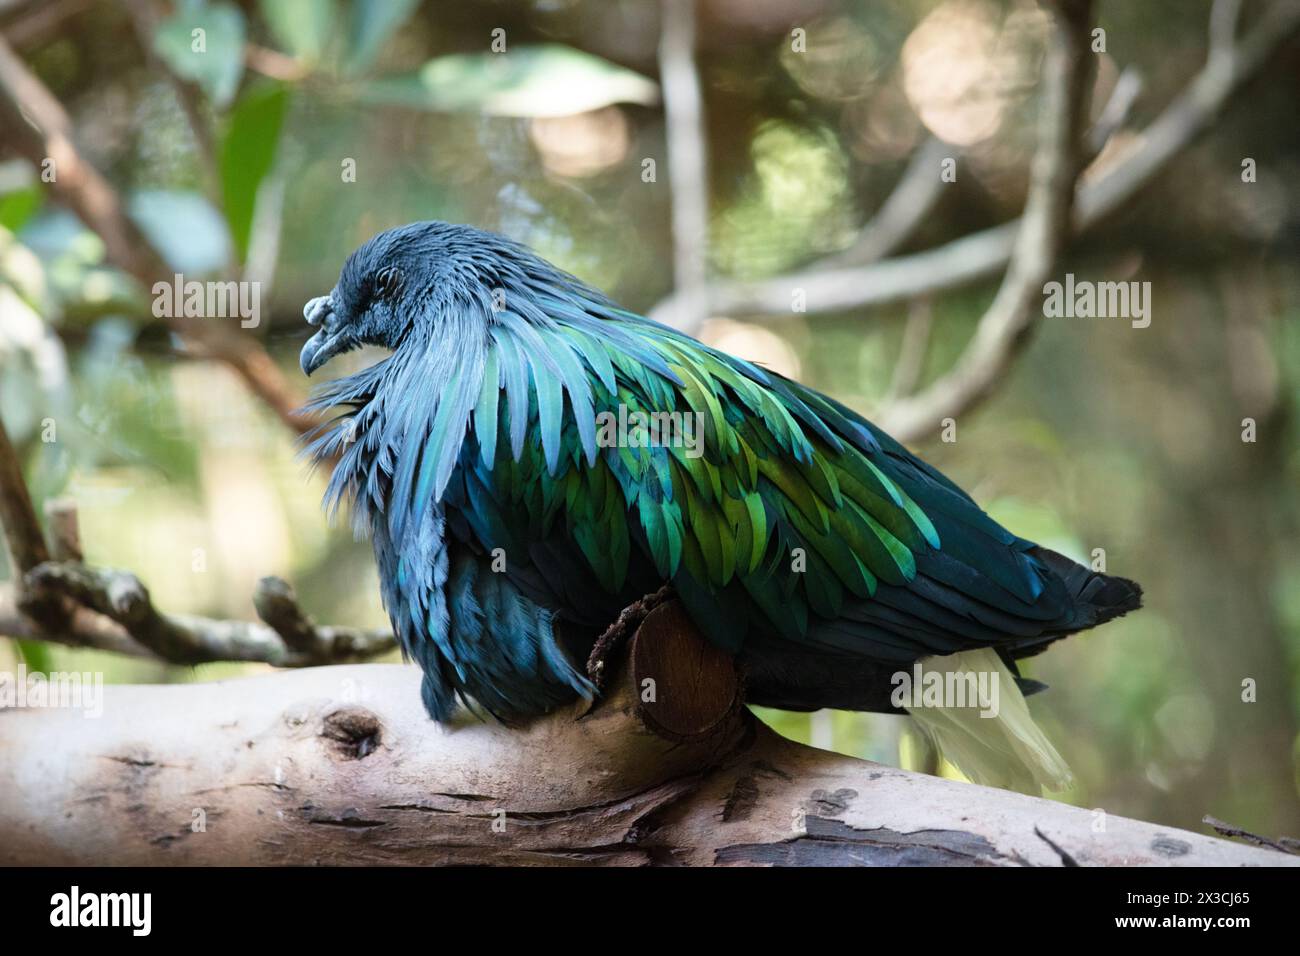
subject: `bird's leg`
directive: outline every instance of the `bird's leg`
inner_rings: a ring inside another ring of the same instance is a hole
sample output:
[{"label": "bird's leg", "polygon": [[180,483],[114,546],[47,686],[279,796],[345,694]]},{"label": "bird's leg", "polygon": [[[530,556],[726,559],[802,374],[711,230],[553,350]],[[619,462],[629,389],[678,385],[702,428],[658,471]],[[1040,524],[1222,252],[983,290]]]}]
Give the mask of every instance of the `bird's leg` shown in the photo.
[{"label": "bird's leg", "polygon": [[637,600],[623,609],[616,620],[602,633],[593,646],[586,665],[587,675],[598,691],[603,691],[608,676],[610,660],[653,610],[673,597],[672,586],[665,584],[660,589]]}]

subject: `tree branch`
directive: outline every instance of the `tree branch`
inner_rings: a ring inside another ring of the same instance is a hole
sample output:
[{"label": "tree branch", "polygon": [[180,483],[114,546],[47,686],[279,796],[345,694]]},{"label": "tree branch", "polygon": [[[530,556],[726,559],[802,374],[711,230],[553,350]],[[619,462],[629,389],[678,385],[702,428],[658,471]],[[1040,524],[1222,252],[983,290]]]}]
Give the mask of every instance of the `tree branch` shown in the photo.
[{"label": "tree branch", "polygon": [[902,343],[885,400],[887,404],[912,396],[921,380],[933,322],[933,305],[928,297],[918,297],[909,303]]},{"label": "tree branch", "polygon": [[[63,22],[92,5],[96,0],[44,0],[33,10],[23,12],[9,20],[3,26],[3,34],[14,47],[24,47],[44,42],[63,28]],[[8,15],[13,8],[20,8],[24,3],[0,4],[0,15]]]},{"label": "tree branch", "polygon": [[696,32],[695,0],[663,0],[661,8],[662,23],[659,56],[665,115],[665,132],[671,191],[671,229],[674,251],[675,310],[664,320],[689,333],[695,333],[706,317],[704,290],[707,274],[708,225],[708,199],[706,137],[699,76],[695,58]]},{"label": "tree branch", "polygon": [[[714,282],[706,288],[708,310],[714,314],[788,316],[792,288],[805,290],[808,313],[841,311],[878,305],[954,289],[990,277],[1009,263],[1021,223],[1016,220],[966,236],[923,252],[888,259],[860,268],[812,268],[757,282]],[[1097,179],[1085,181],[1080,187],[1072,232],[1076,236],[1091,230],[1135,197],[1155,176],[1202,133],[1236,93],[1258,74],[1278,48],[1300,30],[1300,0],[1276,0],[1241,41],[1225,56],[1210,59],[1184,90],[1155,121],[1137,136],[1132,151]]]},{"label": "tree branch", "polygon": [[129,571],[93,568],[69,562],[47,562],[36,566],[25,576],[24,585],[33,600],[64,599],[73,602],[77,610],[62,626],[48,626],[35,619],[11,593],[0,592],[0,635],[149,657],[186,665],[220,661],[257,662],[291,668],[364,661],[392,651],[396,645],[390,630],[314,624],[301,608],[289,584],[274,576],[261,579],[254,593],[254,604],[264,623],[160,612],[153,604],[147,588]]},{"label": "tree branch", "polygon": [[947,185],[939,171],[944,158],[956,157],[960,149],[932,136],[913,153],[903,174],[891,193],[848,248],[823,260],[821,266],[827,268],[861,266],[880,260],[902,246],[929,217]]},{"label": "tree branch", "polygon": [[[910,240],[922,223],[928,219],[947,185],[937,171],[943,159],[960,156],[960,148],[931,136],[912,156],[905,170],[891,192],[849,247],[822,259],[811,267],[819,272],[867,266],[890,255]],[[1125,124],[1143,86],[1142,78],[1135,69],[1127,68],[1120,75],[1105,107],[1088,134],[1087,153],[1090,160],[1098,155],[1117,131]],[[669,321],[674,306],[674,296],[670,296],[650,310],[650,316],[660,321]]]},{"label": "tree branch", "polygon": [[1087,146],[1089,162],[1096,159],[1111,139],[1127,122],[1133,106],[1141,93],[1144,84],[1140,73],[1134,67],[1126,67],[1117,79],[1107,102],[1087,136]]},{"label": "tree branch", "polygon": [[69,498],[53,498],[46,501],[44,507],[50,550],[52,560],[79,563],[84,559],[81,544],[78,514],[75,501]]},{"label": "tree branch", "polygon": [[40,630],[62,630],[71,623],[76,609],[73,603],[59,595],[35,595],[26,587],[26,574],[34,568],[49,560],[50,554],[22,472],[22,465],[0,416],[0,530],[3,534],[15,582],[12,602],[15,614]]},{"label": "tree branch", "polygon": [[1210,59],[1231,57],[1241,10],[1241,0],[1214,0],[1210,16],[1209,39],[1209,55]]},{"label": "tree branch", "polygon": [[[148,291],[157,280],[172,282],[173,272],[130,219],[116,191],[80,153],[71,138],[70,124],[59,102],[0,37],[0,127],[20,154],[39,169],[47,159],[53,160],[57,176],[47,184],[54,197],[73,211],[83,223],[104,241],[107,260],[142,283]],[[237,333],[223,325],[191,317],[174,317],[167,321],[205,357],[225,362],[242,378],[247,386],[297,433],[307,432],[315,423],[300,413],[301,396],[291,387],[262,345],[249,335]]]},{"label": "tree branch", "polygon": [[0,525],[16,576],[21,575],[43,562],[49,560],[49,554],[22,471],[21,463],[9,437],[2,418],[0,418]]},{"label": "tree branch", "polygon": [[49,503],[59,555],[73,560],[52,561],[24,479],[19,459],[0,420],[0,523],[16,577],[10,589],[0,592],[0,635],[99,649],[134,656],[153,656],[174,663],[193,664],[215,661],[263,662],[284,668],[369,660],[396,647],[390,630],[317,625],[302,610],[290,585],[276,577],[261,578],[254,594],[254,605],[265,624],[161,613],[154,607],[148,591],[135,575],[124,571],[91,568],[81,564],[75,505],[65,500]]},{"label": "tree branch", "polygon": [[1051,18],[1051,32],[1045,61],[1038,147],[1031,166],[1029,192],[1009,267],[997,295],[980,321],[973,338],[951,371],[915,396],[902,397],[883,409],[877,423],[901,441],[911,441],[938,427],[941,418],[959,414],[984,397],[1002,377],[1025,345],[1041,313],[1042,289],[1068,239],[1076,181],[1081,170],[1087,96],[1096,61],[1089,48],[1092,13],[1092,0],[1054,0],[1045,4]]},{"label": "tree branch", "polygon": [[607,695],[588,714],[582,702],[516,728],[476,721],[463,712],[441,732],[420,707],[418,668],[393,665],[329,667],[219,683],[178,686],[109,686],[84,708],[27,706],[0,718],[0,751],[6,755],[7,786],[0,788],[0,863],[58,865],[348,864],[1005,866],[1300,865],[1300,858],[1106,814],[1042,799],[918,774],[814,749],[780,738],[740,706],[740,683],[672,602],[650,613],[618,660]]},{"label": "tree branch", "polygon": [[1261,836],[1220,820],[1210,815],[1205,815],[1202,822],[1209,826],[1217,833],[1222,836],[1241,839],[1256,846],[1264,847],[1280,852],[1296,855],[1300,855],[1300,840],[1288,837],[1281,837],[1276,840]]}]

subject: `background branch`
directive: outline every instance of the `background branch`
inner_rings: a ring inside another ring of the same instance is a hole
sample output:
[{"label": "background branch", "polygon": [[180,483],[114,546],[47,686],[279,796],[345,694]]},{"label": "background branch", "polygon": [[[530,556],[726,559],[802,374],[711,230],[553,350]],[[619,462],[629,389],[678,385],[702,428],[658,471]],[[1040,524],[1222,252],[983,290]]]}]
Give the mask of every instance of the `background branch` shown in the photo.
[{"label": "background branch", "polygon": [[1107,101],[1088,133],[1087,146],[1089,162],[1097,158],[1114,135],[1127,124],[1130,113],[1142,91],[1144,84],[1141,74],[1134,68],[1128,66],[1119,75]]},{"label": "background branch", "polygon": [[901,346],[885,401],[890,403],[912,395],[921,381],[933,322],[933,309],[931,300],[927,297],[919,297],[910,301]]},{"label": "background branch", "polygon": [[9,437],[2,418],[0,418],[0,525],[15,574],[20,575],[49,559],[49,554],[21,468],[21,463]]},{"label": "background branch", "polygon": [[[852,244],[844,250],[821,259],[809,268],[818,272],[864,267],[881,260],[906,244],[933,212],[947,184],[939,173],[943,159],[961,157],[961,148],[931,136],[911,157],[902,175],[878,210],[862,228]],[[1128,68],[1121,73],[1107,103],[1089,132],[1087,142],[1089,160],[1095,158],[1119,129],[1124,126],[1143,87],[1142,77],[1135,69]],[[670,296],[651,310],[650,315],[664,321],[674,304]],[[1000,228],[1009,254],[1010,240],[1016,223]],[[711,297],[720,286],[706,290]],[[781,311],[788,310],[788,300],[780,306]]]},{"label": "background branch", "polygon": [[952,370],[915,396],[900,397],[877,416],[878,424],[902,442],[912,441],[938,427],[942,418],[959,414],[990,392],[1028,341],[1029,335],[1041,314],[1042,289],[1068,239],[1075,184],[1081,170],[1087,97],[1096,63],[1089,47],[1092,16],[1092,0],[1056,0],[1046,4],[1051,20],[1049,43],[1044,65],[1044,93],[1040,107],[1039,144],[1032,163],[1028,197],[1008,270],[993,302],[979,321],[974,337]]},{"label": "background branch", "polygon": [[[706,289],[708,310],[714,314],[788,316],[791,289],[804,289],[809,313],[830,312],[868,307],[958,288],[993,275],[1009,263],[1021,223],[1017,220],[968,235],[923,252],[888,259],[860,268],[823,268],[819,266],[758,282],[713,282]],[[1206,129],[1230,99],[1258,74],[1280,46],[1300,32],[1300,0],[1275,0],[1229,54],[1211,59],[1155,121],[1139,133],[1130,152],[1095,179],[1088,179],[1080,186],[1072,232],[1077,236],[1094,228],[1128,202]]]},{"label": "background branch", "polygon": [[299,606],[290,585],[276,577],[262,578],[254,594],[254,604],[265,623],[163,613],[154,606],[148,591],[134,574],[122,570],[92,568],[68,562],[46,562],[35,567],[25,578],[25,586],[34,600],[61,598],[75,602],[76,610],[62,626],[47,626],[34,619],[11,593],[0,592],[0,635],[155,658],[172,663],[190,665],[219,661],[258,662],[280,667],[304,667],[330,663],[362,662],[392,651],[396,645],[390,630],[314,624]]},{"label": "background branch", "polygon": [[153,656],[172,663],[193,664],[216,661],[263,662],[286,668],[369,660],[396,647],[390,630],[315,625],[301,608],[291,587],[278,577],[262,577],[254,593],[254,605],[265,624],[161,613],[154,606],[147,589],[133,573],[81,565],[75,506],[67,499],[50,503],[58,554],[76,560],[53,561],[22,474],[21,463],[0,420],[0,522],[16,579],[0,596],[0,635],[104,650],[134,656]]},{"label": "background branch", "polygon": [[[56,177],[47,184],[53,196],[74,212],[83,223],[104,241],[107,260],[139,281],[148,290],[159,280],[171,282],[174,274],[128,215],[116,191],[81,154],[72,140],[67,117],[58,101],[0,37],[0,128],[19,153],[39,170],[48,158],[55,163]],[[237,373],[254,394],[267,404],[280,419],[300,434],[311,428],[313,421],[298,412],[303,397],[291,387],[262,345],[250,335],[237,333],[222,323],[181,316],[168,319],[171,326],[206,357],[226,363]]]},{"label": "background branch", "polygon": [[[3,533],[14,583],[10,602],[16,617],[37,630],[65,630],[72,622],[77,605],[66,598],[56,594],[34,595],[26,585],[26,574],[51,558],[22,471],[22,464],[0,416],[0,529]],[[14,638],[27,635],[13,632]],[[0,597],[0,609],[5,600]],[[0,628],[0,634],[9,633]]]},{"label": "background branch", "polygon": [[946,158],[957,158],[961,149],[932,136],[911,156],[906,168],[891,193],[848,248],[821,261],[824,268],[860,266],[882,259],[902,246],[930,216],[947,186],[941,175],[941,163]]},{"label": "background branch", "polygon": [[[0,3],[0,16],[4,16],[3,33],[10,43],[17,47],[22,47],[43,42],[58,31],[66,20],[94,4],[97,0],[40,0],[39,3],[14,2],[10,3]],[[23,6],[32,6],[32,10],[23,10]]]},{"label": "background branch", "polygon": [[663,0],[661,10],[662,21],[659,54],[670,184],[675,294],[675,312],[665,320],[692,335],[707,317],[704,293],[707,271],[708,228],[707,141],[699,76],[695,58],[696,30],[695,0]]}]

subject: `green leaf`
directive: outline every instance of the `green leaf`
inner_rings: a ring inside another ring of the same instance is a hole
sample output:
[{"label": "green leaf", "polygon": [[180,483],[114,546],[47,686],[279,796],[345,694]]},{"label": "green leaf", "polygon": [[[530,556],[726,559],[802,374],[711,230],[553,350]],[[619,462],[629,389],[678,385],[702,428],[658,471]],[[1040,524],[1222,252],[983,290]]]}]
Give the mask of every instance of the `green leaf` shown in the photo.
[{"label": "green leaf", "polygon": [[321,60],[337,13],[334,0],[261,0],[259,7],[273,37],[282,48],[294,56],[311,63],[316,63]]},{"label": "green leaf", "polygon": [[53,656],[52,649],[42,642],[30,640],[16,640],[15,644],[29,673],[37,673],[48,674],[52,669]]},{"label": "green leaf", "polygon": [[408,18],[418,5],[419,0],[355,0],[351,5],[350,28],[350,51],[348,57],[348,68],[355,72],[362,72],[370,66],[394,31]]},{"label": "green leaf", "polygon": [[217,2],[200,6],[182,7],[160,24],[154,37],[154,50],[177,74],[198,84],[217,107],[222,108],[233,99],[243,73],[245,34],[245,23],[243,13],[231,3]]},{"label": "green leaf", "polygon": [[11,232],[17,232],[26,224],[40,207],[43,199],[43,194],[39,186],[33,185],[9,192],[0,197],[0,226]]},{"label": "green leaf", "polygon": [[251,89],[243,96],[233,111],[219,151],[219,166],[224,209],[232,241],[241,261],[246,257],[251,234],[259,187],[273,166],[289,97],[289,87],[279,83],[269,83]]},{"label": "green leaf", "polygon": [[658,86],[646,77],[579,50],[554,44],[511,48],[505,53],[454,54],[432,58],[416,74],[381,78],[363,86],[360,96],[365,101],[389,105],[400,105],[440,112],[477,112],[501,116],[534,117],[571,115],[622,102],[652,105],[658,98]]}]

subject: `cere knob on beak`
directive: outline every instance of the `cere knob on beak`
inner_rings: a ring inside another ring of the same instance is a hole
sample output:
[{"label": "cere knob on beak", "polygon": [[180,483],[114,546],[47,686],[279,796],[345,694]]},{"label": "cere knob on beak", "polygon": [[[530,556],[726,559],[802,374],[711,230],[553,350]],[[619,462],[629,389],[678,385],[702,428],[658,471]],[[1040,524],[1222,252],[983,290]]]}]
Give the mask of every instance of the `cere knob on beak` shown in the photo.
[{"label": "cere knob on beak", "polygon": [[303,314],[308,324],[314,327],[320,326],[325,316],[332,312],[332,301],[330,295],[314,297],[306,303],[303,310]]},{"label": "cere knob on beak", "polygon": [[344,345],[345,337],[341,330],[333,328],[335,315],[332,296],[319,296],[308,301],[303,308],[304,317],[309,325],[317,329],[304,345],[300,354],[300,364],[304,374],[309,376],[332,357],[342,351],[348,350]]}]

